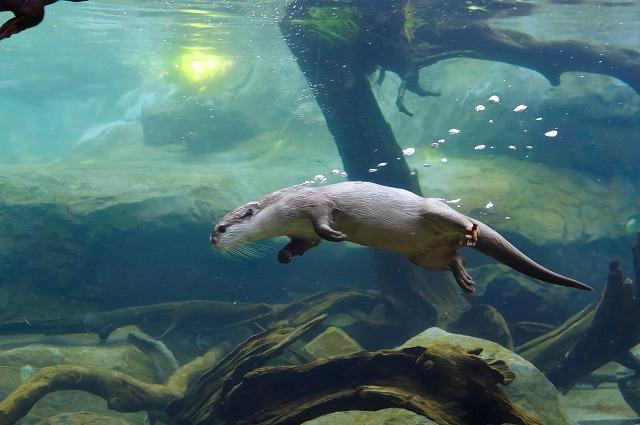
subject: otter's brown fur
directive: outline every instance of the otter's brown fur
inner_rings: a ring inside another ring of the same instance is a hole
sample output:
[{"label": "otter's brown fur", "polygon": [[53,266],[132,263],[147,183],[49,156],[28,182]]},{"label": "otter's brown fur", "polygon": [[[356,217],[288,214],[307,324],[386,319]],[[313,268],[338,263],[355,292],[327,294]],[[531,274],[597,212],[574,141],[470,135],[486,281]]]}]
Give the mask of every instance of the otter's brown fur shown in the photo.
[{"label": "otter's brown fur", "polygon": [[298,185],[272,193],[237,208],[223,217],[214,227],[210,240],[216,248],[227,250],[246,243],[277,236],[289,236],[292,240],[278,253],[278,261],[285,263],[320,243],[322,239],[335,242],[348,241],[363,245],[402,253],[416,265],[429,270],[450,270],[461,288],[467,292],[474,292],[474,281],[465,269],[463,260],[458,252],[461,247],[472,247],[529,276],[554,284],[589,290],[589,286],[546,269],[526,256],[490,227],[453,209],[439,198],[424,198],[405,190],[364,182],[345,182],[321,186]]}]

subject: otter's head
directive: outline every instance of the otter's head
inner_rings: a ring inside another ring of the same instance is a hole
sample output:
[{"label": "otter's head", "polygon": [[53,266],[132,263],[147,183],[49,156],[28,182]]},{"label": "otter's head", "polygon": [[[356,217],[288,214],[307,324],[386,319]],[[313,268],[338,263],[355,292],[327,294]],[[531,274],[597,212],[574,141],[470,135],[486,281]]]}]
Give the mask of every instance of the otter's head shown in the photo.
[{"label": "otter's head", "polygon": [[282,220],[289,216],[288,208],[297,209],[295,199],[302,191],[308,190],[308,185],[300,184],[271,193],[237,208],[225,215],[213,228],[210,238],[210,244],[217,249],[224,252],[228,252],[247,244],[263,239],[282,235]]},{"label": "otter's head", "polygon": [[226,251],[254,241],[259,239],[259,226],[256,226],[256,219],[261,209],[261,203],[254,201],[243,205],[225,215],[213,228],[210,238],[210,242],[212,246],[219,250]]}]

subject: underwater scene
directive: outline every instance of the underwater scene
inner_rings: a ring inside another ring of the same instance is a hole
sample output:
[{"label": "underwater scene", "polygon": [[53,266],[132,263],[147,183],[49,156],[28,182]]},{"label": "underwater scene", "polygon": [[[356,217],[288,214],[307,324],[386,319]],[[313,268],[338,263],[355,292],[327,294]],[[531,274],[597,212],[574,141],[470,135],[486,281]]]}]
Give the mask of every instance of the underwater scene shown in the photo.
[{"label": "underwater scene", "polygon": [[0,425],[277,425],[421,425],[625,425],[640,424],[640,0],[0,0]]}]

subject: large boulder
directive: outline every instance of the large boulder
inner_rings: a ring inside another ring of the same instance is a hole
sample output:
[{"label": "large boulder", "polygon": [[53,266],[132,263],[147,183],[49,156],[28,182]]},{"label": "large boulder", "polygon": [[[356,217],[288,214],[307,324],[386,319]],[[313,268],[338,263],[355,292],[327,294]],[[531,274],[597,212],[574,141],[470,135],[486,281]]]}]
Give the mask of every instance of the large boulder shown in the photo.
[{"label": "large boulder", "polygon": [[484,358],[504,361],[515,375],[514,381],[503,388],[506,395],[517,405],[532,415],[537,417],[546,425],[575,425],[574,421],[570,418],[565,410],[561,396],[555,388],[538,369],[530,363],[511,351],[495,343],[474,337],[452,334],[438,328],[430,328],[407,341],[402,348],[418,346],[427,347],[437,345],[454,345],[466,350],[471,350],[475,348],[482,348],[481,356]]},{"label": "large boulder", "polygon": [[476,337],[495,342],[508,349],[513,349],[513,342],[509,328],[504,318],[497,309],[492,306],[484,304],[479,304],[473,306],[465,312],[455,321],[449,325],[447,329],[452,332]]},{"label": "large boulder", "polygon": [[304,423],[304,425],[334,425],[336,424],[345,425],[435,425],[435,422],[409,411],[401,409],[384,409],[377,411],[356,411],[338,412],[320,417]]},{"label": "large boulder", "polygon": [[199,155],[205,153],[224,151],[230,147],[255,136],[257,132],[253,121],[247,116],[238,111],[220,106],[207,100],[207,98],[189,97],[169,109],[159,110],[145,109],[140,119],[144,130],[144,142],[149,145],[183,145],[190,153]]},{"label": "large boulder", "polygon": [[[566,311],[558,307],[567,303],[570,297],[578,295],[575,290],[570,290],[535,280],[502,265],[487,265],[472,269],[471,273],[477,281],[477,294],[479,302],[493,306],[499,310],[508,323],[525,322],[535,322],[553,324],[557,324],[563,321]],[[528,308],[521,308],[524,304]]]},{"label": "large boulder", "polygon": [[[387,115],[399,140],[417,140],[426,147],[443,137],[446,141],[439,150],[451,156],[475,156],[483,161],[488,153],[506,159],[517,158],[581,172],[587,170],[606,177],[621,172],[639,177],[637,161],[640,150],[640,144],[620,142],[637,140],[640,135],[637,123],[640,116],[640,97],[628,86],[608,76],[578,73],[563,73],[561,86],[552,87],[546,79],[535,71],[502,63],[462,58],[443,61],[422,71],[424,84],[442,93],[441,97],[422,98],[409,94],[404,103],[415,115],[410,118],[398,113]],[[385,111],[396,111],[395,96],[399,82],[394,74],[387,73],[388,77],[379,91],[378,99]],[[546,131],[557,129],[558,135],[552,138],[543,136]],[[487,101],[491,95],[498,95],[501,103],[493,104]],[[527,109],[521,112],[512,111],[519,104],[527,105]],[[455,135],[448,135],[449,128],[459,128],[461,132]],[[482,151],[474,151],[474,147],[481,144],[487,147]],[[475,111],[476,105],[483,105],[487,109]],[[542,39],[548,34],[538,34]],[[479,80],[478,75],[486,77]]]},{"label": "large boulder", "polygon": [[[504,361],[515,375],[513,382],[503,388],[504,392],[515,404],[524,409],[533,416],[538,418],[544,425],[577,425],[565,411],[562,398],[555,388],[536,367],[511,351],[496,343],[474,337],[450,333],[438,328],[430,328],[404,343],[401,348],[420,346],[425,347],[431,347],[437,345],[453,345],[468,351],[479,347],[484,351],[479,355],[484,358]],[[358,424],[379,425],[402,424],[421,425],[434,424],[430,420],[402,409],[385,409],[374,412],[366,412],[358,411],[340,412],[324,416],[305,423],[305,425],[326,425],[338,423],[346,425]]]}]

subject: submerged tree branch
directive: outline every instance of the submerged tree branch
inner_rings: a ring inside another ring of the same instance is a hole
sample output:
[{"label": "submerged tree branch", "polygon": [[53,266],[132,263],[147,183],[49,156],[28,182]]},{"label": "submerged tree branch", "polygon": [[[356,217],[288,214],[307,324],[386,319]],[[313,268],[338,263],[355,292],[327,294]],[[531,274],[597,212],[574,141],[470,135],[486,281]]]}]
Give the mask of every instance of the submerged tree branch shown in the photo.
[{"label": "submerged tree branch", "polygon": [[498,384],[508,384],[514,376],[502,361],[488,363],[477,356],[481,350],[466,353],[452,346],[441,346],[428,349],[417,347],[400,350],[383,350],[376,352],[362,352],[347,356],[318,360],[301,365],[256,368],[244,374],[241,379],[228,384],[222,375],[206,375],[192,392],[177,403],[175,415],[179,422],[190,425],[251,423],[256,425],[279,424],[298,424],[329,413],[347,410],[378,410],[391,407],[407,409],[445,425],[513,423],[532,425],[540,422],[512,404],[499,388]]},{"label": "submerged tree branch", "polygon": [[[636,296],[632,281],[625,276],[618,262],[614,261],[610,265],[607,284],[600,299],[581,312],[575,315],[558,328],[520,346],[516,351],[546,373],[551,382],[562,389],[568,390],[582,377],[610,361],[616,361],[632,368],[637,367],[630,362],[628,350],[640,341],[640,323],[637,319],[640,314],[640,301]],[[640,261],[640,239],[633,249],[634,265]]]},{"label": "submerged tree branch", "polygon": [[241,326],[269,328],[278,325],[298,325],[322,314],[340,309],[344,312],[352,306],[366,311],[385,301],[378,292],[346,288],[335,288],[286,304],[238,303],[204,300],[194,300],[130,307],[57,319],[34,320],[0,323],[0,334],[57,334],[96,333],[105,341],[113,331],[124,326],[133,325],[150,333],[153,329],[161,337],[172,331],[181,330],[193,334],[201,334]]},{"label": "submerged tree branch", "polygon": [[165,385],[145,383],[124,373],[108,369],[92,368],[76,366],[62,365],[44,368],[32,379],[28,381],[8,396],[5,400],[0,403],[0,424],[10,425],[15,423],[27,414],[36,403],[49,393],[65,390],[79,390],[91,393],[106,400],[110,408],[122,412],[129,412],[145,410],[165,410],[168,404],[182,395],[177,390]]},{"label": "submerged tree branch", "polygon": [[[631,88],[640,94],[640,50],[624,48],[606,45],[598,45],[576,40],[556,41],[540,40],[522,32],[492,28],[481,15],[453,10],[443,10],[440,3],[432,0],[408,0],[414,14],[413,18],[423,22],[414,31],[409,43],[416,66],[420,68],[431,65],[443,59],[454,57],[465,57],[502,62],[538,71],[553,85],[560,85],[560,75],[566,72],[586,72],[612,76],[628,84]],[[438,23],[437,16],[442,18]]]}]

